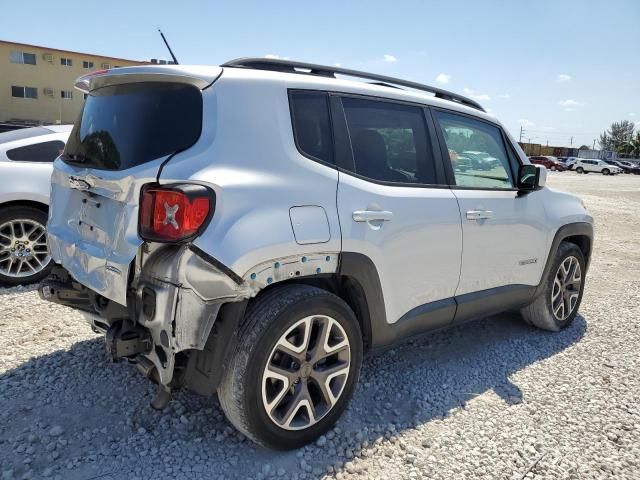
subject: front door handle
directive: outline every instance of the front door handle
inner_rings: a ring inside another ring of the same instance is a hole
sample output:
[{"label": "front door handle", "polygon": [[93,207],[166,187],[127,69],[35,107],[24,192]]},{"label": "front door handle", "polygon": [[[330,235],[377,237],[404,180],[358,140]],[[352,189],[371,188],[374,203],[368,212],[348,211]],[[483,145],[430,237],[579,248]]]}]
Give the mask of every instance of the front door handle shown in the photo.
[{"label": "front door handle", "polygon": [[488,210],[471,210],[466,212],[466,217],[468,220],[472,220],[487,219],[493,218],[493,212]]},{"label": "front door handle", "polygon": [[393,213],[389,211],[377,211],[365,210],[363,211],[353,211],[352,217],[355,222],[360,222],[383,221],[389,221],[393,218]]}]

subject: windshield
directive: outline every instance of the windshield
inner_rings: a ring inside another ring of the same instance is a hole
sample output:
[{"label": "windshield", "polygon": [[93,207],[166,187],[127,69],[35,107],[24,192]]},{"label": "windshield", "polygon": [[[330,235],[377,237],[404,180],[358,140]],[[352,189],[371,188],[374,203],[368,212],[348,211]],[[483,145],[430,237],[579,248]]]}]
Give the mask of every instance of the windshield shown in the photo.
[{"label": "windshield", "polygon": [[107,170],[124,170],[190,147],[200,137],[202,118],[202,95],[196,87],[180,84],[160,83],[137,83],[108,86],[91,92],[86,99],[82,112],[72,131],[62,158],[65,162],[91,168]]}]

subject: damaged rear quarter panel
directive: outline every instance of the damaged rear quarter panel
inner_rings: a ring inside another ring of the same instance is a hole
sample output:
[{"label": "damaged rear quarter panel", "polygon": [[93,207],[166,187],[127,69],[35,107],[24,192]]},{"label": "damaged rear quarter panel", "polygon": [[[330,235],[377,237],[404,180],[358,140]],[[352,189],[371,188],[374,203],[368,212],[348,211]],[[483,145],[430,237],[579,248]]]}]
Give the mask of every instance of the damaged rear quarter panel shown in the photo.
[{"label": "damaged rear quarter panel", "polygon": [[164,246],[151,253],[142,268],[137,287],[138,303],[142,305],[145,291],[153,291],[155,307],[151,316],[142,307],[138,322],[151,332],[155,348],[147,356],[157,367],[161,383],[166,385],[172,380],[176,352],[193,349],[200,350],[204,348],[221,306],[225,303],[240,301],[254,296],[266,286],[282,281],[299,277],[309,277],[323,273],[337,272],[338,258],[337,252],[319,252],[300,256],[296,255],[269,260],[255,266],[240,279],[234,279],[213,264],[188,245],[178,246]]}]

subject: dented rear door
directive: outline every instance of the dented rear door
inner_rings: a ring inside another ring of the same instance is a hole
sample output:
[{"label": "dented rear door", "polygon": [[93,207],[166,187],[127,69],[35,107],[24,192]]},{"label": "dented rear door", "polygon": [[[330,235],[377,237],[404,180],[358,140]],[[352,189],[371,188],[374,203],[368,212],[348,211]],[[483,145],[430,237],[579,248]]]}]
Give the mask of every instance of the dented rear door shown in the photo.
[{"label": "dented rear door", "polygon": [[152,82],[112,83],[90,91],[80,117],[71,134],[63,155],[55,163],[52,178],[50,215],[48,224],[49,244],[52,258],[68,270],[75,279],[89,288],[122,305],[126,305],[130,267],[142,242],[138,235],[138,214],[140,191],[145,184],[156,182],[162,164],[174,154],[188,155],[186,151],[200,139],[202,123],[202,94],[198,86],[166,80]]}]

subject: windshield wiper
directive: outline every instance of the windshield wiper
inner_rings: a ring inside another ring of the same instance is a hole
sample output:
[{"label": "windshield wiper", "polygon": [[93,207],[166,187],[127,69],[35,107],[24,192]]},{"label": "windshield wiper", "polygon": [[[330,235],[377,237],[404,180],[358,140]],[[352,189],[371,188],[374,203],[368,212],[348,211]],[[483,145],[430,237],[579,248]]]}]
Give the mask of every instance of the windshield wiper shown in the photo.
[{"label": "windshield wiper", "polygon": [[93,162],[93,159],[81,153],[74,154],[70,153],[66,153],[61,156],[61,158],[65,161],[69,161],[73,163],[76,163],[81,164],[89,162]]}]

